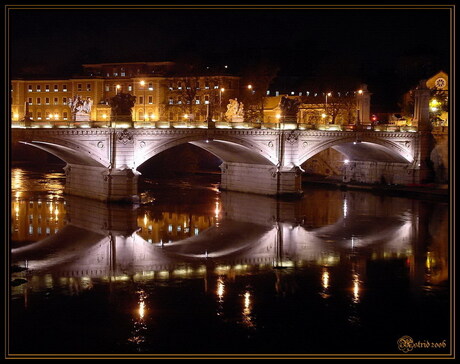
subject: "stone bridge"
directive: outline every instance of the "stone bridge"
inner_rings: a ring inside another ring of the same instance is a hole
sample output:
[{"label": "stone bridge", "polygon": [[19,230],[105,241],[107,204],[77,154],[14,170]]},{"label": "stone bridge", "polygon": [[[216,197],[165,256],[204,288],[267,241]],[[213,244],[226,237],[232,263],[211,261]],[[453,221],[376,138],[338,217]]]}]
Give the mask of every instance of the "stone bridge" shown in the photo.
[{"label": "stone bridge", "polygon": [[140,173],[136,171],[143,163],[170,148],[186,143],[191,143],[215,155],[222,160],[221,189],[269,195],[301,194],[301,164],[325,149],[332,148],[342,153],[351,161],[365,161],[384,162],[400,166],[398,172],[403,183],[419,183],[425,176],[425,161],[430,152],[429,140],[430,132],[423,131],[411,132],[386,132],[370,130],[345,131],[244,129],[156,129],[78,128],[74,129],[13,129],[13,140],[42,149],[66,161],[66,193],[106,201],[138,202],[137,186]]}]

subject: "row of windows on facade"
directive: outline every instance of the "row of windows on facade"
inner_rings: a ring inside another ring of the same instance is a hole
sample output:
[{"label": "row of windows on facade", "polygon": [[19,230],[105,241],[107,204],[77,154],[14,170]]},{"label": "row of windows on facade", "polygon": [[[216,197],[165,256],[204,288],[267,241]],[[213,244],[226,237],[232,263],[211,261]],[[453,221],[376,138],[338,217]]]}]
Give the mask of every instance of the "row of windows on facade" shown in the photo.
[{"label": "row of windows on facade", "polygon": [[[53,89],[50,88],[50,84],[49,86],[48,84],[44,86],[44,92],[49,92],[54,89],[54,92],[58,92],[60,91],[64,92],[68,92],[68,89],[66,84],[62,85],[61,90],[59,89],[59,85],[55,84]],[[35,85],[35,91],[33,85],[28,84],[28,92],[41,92],[42,90],[42,85],[39,84]],[[109,92],[112,88],[112,91],[116,92],[117,90],[117,84],[112,84],[114,85],[105,85],[105,91]],[[86,91],[92,91],[92,84],[86,84],[85,92]],[[80,84],[77,84],[77,91],[83,91],[83,84],[78,83]],[[148,90],[153,92],[154,88],[153,83],[149,83],[148,86]],[[127,86],[128,90],[129,91],[133,91],[133,87],[131,84]]]},{"label": "row of windows on facade", "polygon": [[[45,119],[48,120],[56,120],[60,118],[60,116],[58,112],[53,113],[50,111],[46,111],[45,114]],[[36,116],[37,121],[38,120],[42,120],[42,111],[36,111],[35,113],[33,112],[29,112],[29,115],[30,119],[34,120]],[[66,111],[65,110],[62,114],[62,120],[68,120],[68,112]]]},{"label": "row of windows on facade", "polygon": [[[53,89],[55,93],[61,91],[66,92],[68,91],[67,84],[62,85],[61,90],[59,89],[59,85],[55,84],[51,90],[49,83],[44,86],[44,92],[49,92]],[[190,89],[192,88],[189,84],[183,85],[182,82],[177,82],[177,84],[171,83],[170,82],[168,86],[169,90],[182,90],[183,88]],[[42,85],[39,84],[35,85],[35,91],[33,85],[29,84],[28,87],[28,92],[42,92]],[[118,84],[113,84],[111,85],[105,85],[105,91],[109,92],[111,89],[116,92]],[[85,90],[90,92],[92,89],[92,84],[88,83],[87,82]],[[149,82],[147,88],[149,91],[153,91],[154,87],[152,82]],[[83,84],[79,83],[77,85],[77,91],[83,91]],[[209,83],[204,83],[204,89],[212,89]],[[218,83],[214,83],[212,87],[214,89],[219,89],[220,87]],[[127,87],[128,91],[133,91],[133,85],[129,84]],[[200,84],[198,81],[195,86],[196,89],[201,89]],[[230,81],[227,88],[232,90],[232,82]],[[145,88],[141,87],[138,89],[142,90]],[[123,84],[118,86],[123,87]]]},{"label": "row of windows on facade", "polygon": [[[67,97],[63,97],[61,102],[60,102],[58,97],[54,97],[56,98],[53,98],[53,105],[68,105],[68,99]],[[42,103],[42,99],[38,96],[35,100],[35,104],[32,97],[28,97],[27,101],[29,105],[41,105]],[[152,104],[154,103],[153,96],[148,96],[148,104]],[[45,98],[44,104],[46,105],[50,105],[50,98]],[[142,104],[144,103],[144,99],[143,97],[139,97],[138,102],[138,104]]]}]

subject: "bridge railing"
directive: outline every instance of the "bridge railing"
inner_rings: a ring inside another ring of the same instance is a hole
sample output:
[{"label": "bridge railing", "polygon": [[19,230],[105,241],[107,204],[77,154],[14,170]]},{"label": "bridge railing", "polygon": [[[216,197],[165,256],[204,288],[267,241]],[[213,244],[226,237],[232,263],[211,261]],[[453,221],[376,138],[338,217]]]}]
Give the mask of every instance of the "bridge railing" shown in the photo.
[{"label": "bridge railing", "polygon": [[[309,130],[332,131],[370,131],[393,132],[415,132],[419,129],[413,126],[400,126],[392,124],[364,125],[317,124],[295,123],[263,123],[214,121],[209,123],[205,121],[157,121],[141,122],[135,121],[134,123],[120,122],[96,121],[82,121],[78,122],[66,121],[32,121],[28,127],[22,122],[16,122],[12,124],[13,128],[106,128],[110,127],[119,128],[160,128],[158,129],[173,128],[177,129],[184,128],[206,128],[229,129],[260,129],[283,130]],[[443,133],[447,127],[439,127],[433,128],[433,132]]]}]

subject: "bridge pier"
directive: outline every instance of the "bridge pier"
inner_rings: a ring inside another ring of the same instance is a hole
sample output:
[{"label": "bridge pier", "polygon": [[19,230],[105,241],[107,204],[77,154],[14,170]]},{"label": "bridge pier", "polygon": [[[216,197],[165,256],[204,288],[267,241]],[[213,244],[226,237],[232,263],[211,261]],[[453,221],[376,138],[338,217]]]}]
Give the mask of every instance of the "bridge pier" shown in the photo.
[{"label": "bridge pier", "polygon": [[64,169],[66,177],[65,193],[78,196],[109,202],[139,203],[138,189],[138,177],[140,173],[129,168],[114,169],[102,167],[71,164],[67,164]]},{"label": "bridge pier", "polygon": [[246,192],[265,195],[302,195],[301,174],[298,168],[286,169],[284,170],[272,165],[262,165],[241,163],[229,162],[224,162],[220,167],[222,172],[221,177],[221,189],[231,191]]}]

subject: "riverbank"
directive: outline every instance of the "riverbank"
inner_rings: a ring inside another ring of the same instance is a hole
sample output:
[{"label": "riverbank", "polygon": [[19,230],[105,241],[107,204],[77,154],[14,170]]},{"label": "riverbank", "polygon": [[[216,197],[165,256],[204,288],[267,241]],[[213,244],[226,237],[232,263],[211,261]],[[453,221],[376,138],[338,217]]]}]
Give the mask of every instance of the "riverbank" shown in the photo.
[{"label": "riverbank", "polygon": [[436,184],[432,183],[428,184],[406,185],[367,184],[368,183],[351,182],[347,183],[342,181],[323,178],[315,176],[302,176],[302,185],[309,185],[336,188],[346,190],[363,190],[375,193],[389,194],[394,196],[411,197],[440,198],[446,201],[450,196],[450,189],[448,184]]}]

